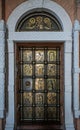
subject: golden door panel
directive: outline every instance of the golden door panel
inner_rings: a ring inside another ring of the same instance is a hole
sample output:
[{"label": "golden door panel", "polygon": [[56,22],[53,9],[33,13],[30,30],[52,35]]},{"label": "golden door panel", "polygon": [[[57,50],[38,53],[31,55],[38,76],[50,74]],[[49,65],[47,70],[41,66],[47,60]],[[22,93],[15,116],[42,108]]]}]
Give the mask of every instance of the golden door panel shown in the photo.
[{"label": "golden door panel", "polygon": [[51,47],[47,46],[35,47],[37,46],[32,47],[20,46],[19,49],[19,59],[18,63],[19,69],[19,87],[18,94],[20,98],[19,100],[18,98],[19,103],[18,101],[19,108],[18,110],[20,114],[20,119],[19,117],[20,122],[36,122],[45,121],[43,122],[51,121],[55,121],[60,123],[60,83],[60,47]]}]

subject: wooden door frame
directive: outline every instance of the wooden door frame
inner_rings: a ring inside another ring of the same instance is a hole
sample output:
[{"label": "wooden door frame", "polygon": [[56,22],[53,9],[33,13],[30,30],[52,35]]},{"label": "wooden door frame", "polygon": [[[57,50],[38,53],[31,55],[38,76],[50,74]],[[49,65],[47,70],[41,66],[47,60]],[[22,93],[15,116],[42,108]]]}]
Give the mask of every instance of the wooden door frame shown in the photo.
[{"label": "wooden door frame", "polygon": [[[60,110],[61,114],[60,112],[61,116],[60,114],[61,125],[59,125],[57,126],[62,128],[64,124],[64,75],[63,77],[64,73],[64,70],[63,72],[64,68],[64,52],[63,54],[64,50],[64,43],[49,42],[40,42],[42,43],[38,42],[32,42],[34,43],[30,42],[32,43],[15,43],[15,54],[16,64],[19,64],[17,62],[19,58],[18,55],[19,57],[19,49],[18,51],[19,47],[30,47],[34,46],[41,47],[47,46],[52,47],[59,47],[60,49],[60,65],[61,63],[60,68],[60,76],[61,74],[60,78],[61,76],[60,81],[60,87],[61,91],[60,89],[60,96],[61,94],[60,98],[60,102],[61,106]],[[17,99],[18,101],[17,96],[17,88],[18,90],[17,85],[18,87],[17,82],[18,82],[16,77],[15,93],[15,98],[16,104],[15,102],[16,105],[15,106],[16,116],[17,114]],[[19,123],[17,119],[17,116],[16,118],[16,123],[17,121],[16,125],[16,127]],[[24,128],[25,127],[27,128],[27,124],[26,126],[24,124]],[[17,73],[15,70],[16,74],[14,75],[17,75]],[[52,126],[55,126],[56,129],[57,124],[56,126],[54,125]],[[16,66],[15,67],[16,69]]]}]

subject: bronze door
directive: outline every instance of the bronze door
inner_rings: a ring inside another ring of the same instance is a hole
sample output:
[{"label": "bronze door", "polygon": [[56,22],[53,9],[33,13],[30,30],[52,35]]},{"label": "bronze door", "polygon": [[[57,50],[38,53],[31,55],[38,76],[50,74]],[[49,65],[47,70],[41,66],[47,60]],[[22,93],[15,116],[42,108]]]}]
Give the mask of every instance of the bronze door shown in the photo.
[{"label": "bronze door", "polygon": [[41,44],[37,46],[36,44],[26,44],[26,46],[20,45],[17,46],[17,64],[18,68],[17,79],[17,102],[16,100],[17,108],[17,121],[18,125],[23,124],[21,125],[26,124],[26,125],[30,123],[35,124],[41,123],[48,124],[46,123],[59,124],[60,126],[61,122],[61,97],[60,99],[61,91],[61,51],[61,47],[59,46],[52,46],[52,44]]}]

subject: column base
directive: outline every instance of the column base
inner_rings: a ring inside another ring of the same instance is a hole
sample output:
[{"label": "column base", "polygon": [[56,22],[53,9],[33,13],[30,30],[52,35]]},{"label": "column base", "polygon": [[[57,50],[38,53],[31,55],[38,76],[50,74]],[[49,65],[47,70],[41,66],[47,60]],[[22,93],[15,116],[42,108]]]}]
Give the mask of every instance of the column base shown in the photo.
[{"label": "column base", "polygon": [[14,126],[12,125],[6,125],[5,128],[5,130],[14,130]]},{"label": "column base", "polygon": [[65,129],[68,130],[75,130],[74,125],[68,124],[69,125],[65,125]]}]

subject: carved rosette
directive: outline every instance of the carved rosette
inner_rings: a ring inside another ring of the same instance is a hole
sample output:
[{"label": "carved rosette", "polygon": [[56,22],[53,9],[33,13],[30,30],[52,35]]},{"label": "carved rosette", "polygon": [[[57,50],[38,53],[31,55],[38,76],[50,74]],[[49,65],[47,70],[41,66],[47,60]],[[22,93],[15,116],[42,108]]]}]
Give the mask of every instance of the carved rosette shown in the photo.
[{"label": "carved rosette", "polygon": [[0,20],[0,118],[4,118],[4,108],[5,110],[4,105],[5,104],[4,97],[5,91],[4,90],[5,86],[4,88],[5,80],[5,71],[4,73],[5,65],[5,25],[3,20]]}]

